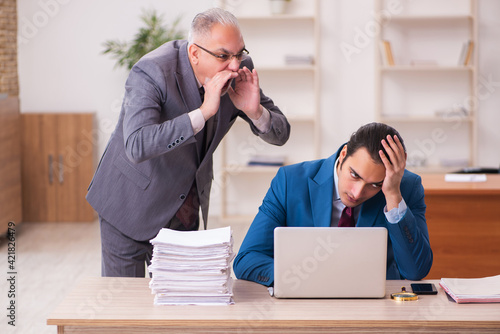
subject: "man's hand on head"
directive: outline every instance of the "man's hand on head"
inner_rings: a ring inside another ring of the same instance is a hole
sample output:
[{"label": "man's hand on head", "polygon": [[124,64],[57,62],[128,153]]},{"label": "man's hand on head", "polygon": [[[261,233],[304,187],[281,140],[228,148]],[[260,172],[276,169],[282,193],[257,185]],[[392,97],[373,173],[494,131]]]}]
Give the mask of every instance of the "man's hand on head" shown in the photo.
[{"label": "man's hand on head", "polygon": [[382,149],[378,152],[386,169],[386,173],[384,181],[383,180],[382,191],[386,197],[387,207],[388,211],[398,206],[402,199],[400,188],[401,181],[405,171],[407,155],[402,144],[397,136],[392,137],[388,134],[387,138],[382,140],[382,144],[387,153],[388,158]]}]

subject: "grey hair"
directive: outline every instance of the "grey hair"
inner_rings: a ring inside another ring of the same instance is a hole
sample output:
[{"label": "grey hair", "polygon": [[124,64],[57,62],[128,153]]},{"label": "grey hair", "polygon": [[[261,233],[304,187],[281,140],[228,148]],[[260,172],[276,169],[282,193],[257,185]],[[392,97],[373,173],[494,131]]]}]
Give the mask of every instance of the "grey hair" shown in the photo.
[{"label": "grey hair", "polygon": [[212,8],[196,15],[192,21],[190,30],[188,36],[188,43],[193,44],[195,39],[208,37],[214,25],[219,24],[232,26],[240,30],[238,21],[235,16],[231,13],[227,11],[220,8]]}]

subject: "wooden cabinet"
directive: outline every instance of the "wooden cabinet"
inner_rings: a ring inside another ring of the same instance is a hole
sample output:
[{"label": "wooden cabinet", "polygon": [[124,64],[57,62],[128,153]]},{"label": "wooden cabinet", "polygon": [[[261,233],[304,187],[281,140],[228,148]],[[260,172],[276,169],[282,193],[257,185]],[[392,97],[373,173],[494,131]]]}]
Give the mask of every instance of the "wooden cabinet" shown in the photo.
[{"label": "wooden cabinet", "polygon": [[21,165],[20,124],[19,105],[17,97],[8,97],[0,100],[0,124],[2,124],[2,130],[0,133],[0,234],[4,234],[7,230],[7,225],[10,220],[18,224],[21,220],[22,215],[21,194]]},{"label": "wooden cabinet", "polygon": [[426,279],[439,279],[443,277],[474,278],[498,275],[500,271],[500,208],[500,174],[488,174],[486,182],[446,182],[443,174],[422,174],[422,180],[425,191],[425,200],[427,207],[426,215],[430,241],[434,256],[432,268]]},{"label": "wooden cabinet", "polygon": [[95,213],[85,199],[87,189],[92,177],[94,168],[94,146],[92,133],[93,125],[93,113],[27,113],[22,115],[22,125],[23,129],[22,146],[23,220],[33,222],[49,221],[54,222],[74,222],[91,221],[95,219]]}]

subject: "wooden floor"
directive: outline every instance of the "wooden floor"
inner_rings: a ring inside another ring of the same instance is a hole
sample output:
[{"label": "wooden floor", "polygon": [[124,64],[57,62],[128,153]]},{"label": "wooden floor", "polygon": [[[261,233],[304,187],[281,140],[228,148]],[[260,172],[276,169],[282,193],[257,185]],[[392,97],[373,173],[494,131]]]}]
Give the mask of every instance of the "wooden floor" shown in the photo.
[{"label": "wooden floor", "polygon": [[[16,268],[17,276],[15,301],[16,305],[16,327],[7,324],[7,308],[9,304],[7,275],[9,271],[7,260],[7,241],[4,235],[0,239],[0,264],[3,274],[1,279],[0,304],[0,333],[32,334],[57,333],[56,327],[46,325],[46,318],[79,280],[85,277],[91,277],[100,276],[100,237],[98,221],[89,223],[27,223],[19,224],[16,228]],[[234,243],[234,251],[237,251],[249,225],[245,223],[232,224]],[[225,224],[210,220],[210,228],[221,227]]]}]

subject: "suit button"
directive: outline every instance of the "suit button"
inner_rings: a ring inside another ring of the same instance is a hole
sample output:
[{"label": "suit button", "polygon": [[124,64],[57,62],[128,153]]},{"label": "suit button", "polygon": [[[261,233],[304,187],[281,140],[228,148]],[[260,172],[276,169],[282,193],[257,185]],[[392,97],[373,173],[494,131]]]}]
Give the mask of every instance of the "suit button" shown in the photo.
[{"label": "suit button", "polygon": [[180,140],[183,141],[184,139],[183,135],[182,137],[181,135]]},{"label": "suit button", "polygon": [[170,144],[166,147],[169,149],[173,148],[172,147],[172,145]]},{"label": "suit button", "polygon": [[175,143],[178,144],[180,143],[180,140],[178,138]]},{"label": "suit button", "polygon": [[186,195],[184,194],[182,194],[178,197],[182,200],[184,200],[186,197]]}]

